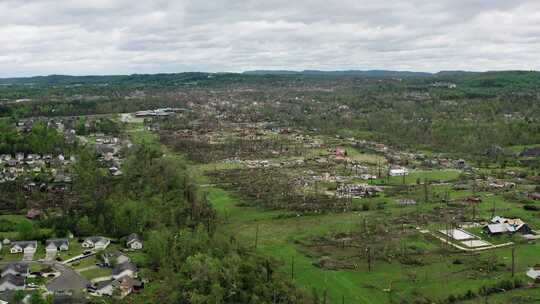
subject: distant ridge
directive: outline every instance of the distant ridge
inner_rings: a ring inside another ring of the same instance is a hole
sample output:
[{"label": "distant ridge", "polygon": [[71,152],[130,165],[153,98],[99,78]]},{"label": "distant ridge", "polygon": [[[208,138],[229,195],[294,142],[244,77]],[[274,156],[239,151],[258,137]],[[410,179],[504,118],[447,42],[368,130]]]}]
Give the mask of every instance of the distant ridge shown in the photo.
[{"label": "distant ridge", "polygon": [[402,71],[380,70],[354,70],[332,71],[310,70],[297,71],[281,70],[254,70],[252,71],[245,71],[244,74],[253,75],[310,75],[333,76],[351,76],[374,77],[427,77],[436,75],[437,74],[425,72]]},{"label": "distant ridge", "polygon": [[368,70],[364,71],[358,70],[331,71],[311,70],[298,71],[284,70],[254,70],[241,73],[217,73],[195,72],[171,73],[145,74],[119,75],[92,75],[84,76],[56,75],[25,77],[0,78],[0,85],[66,85],[89,84],[97,85],[106,84],[130,84],[171,85],[201,83],[217,79],[220,81],[224,79],[235,80],[261,77],[298,76],[357,77],[406,78],[432,79],[438,81],[457,80],[463,77],[469,80],[481,80],[499,78],[506,81],[512,78],[529,78],[535,81],[540,80],[540,72],[534,71],[494,71],[480,72],[458,71],[441,71],[436,73],[405,71],[379,70]]}]

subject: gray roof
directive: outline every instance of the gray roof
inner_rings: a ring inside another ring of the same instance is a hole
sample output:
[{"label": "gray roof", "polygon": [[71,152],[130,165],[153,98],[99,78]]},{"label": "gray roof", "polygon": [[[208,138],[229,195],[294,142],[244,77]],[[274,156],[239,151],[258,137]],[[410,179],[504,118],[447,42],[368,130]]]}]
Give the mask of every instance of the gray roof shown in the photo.
[{"label": "gray roof", "polygon": [[487,226],[488,229],[490,233],[503,233],[508,231],[507,229],[507,225],[503,223],[499,224],[491,224]]},{"label": "gray roof", "polygon": [[133,233],[129,235],[128,236],[126,240],[126,243],[129,244],[134,241],[137,241],[142,242],[142,238],[137,234],[135,233]]},{"label": "gray roof", "polygon": [[130,270],[134,272],[138,271],[137,270],[137,266],[130,262],[127,262],[119,264],[113,269],[112,273],[113,275],[117,275],[121,273],[125,270]]},{"label": "gray roof", "polygon": [[7,270],[10,269],[11,269],[19,273],[27,273],[28,271],[28,265],[26,264],[14,262],[9,264],[3,269],[3,271],[2,272]]},{"label": "gray roof", "polygon": [[141,281],[137,279],[129,277],[130,276],[124,276],[116,280],[121,283],[124,281],[128,281],[127,282],[130,286],[131,287],[140,287],[143,285]]},{"label": "gray roof", "polygon": [[121,256],[125,256],[125,254],[117,250],[114,251],[103,253],[103,256],[108,258],[109,257],[116,257],[116,258]]},{"label": "gray roof", "polygon": [[96,243],[102,241],[107,241],[108,239],[104,237],[100,236],[92,236],[87,238],[86,237],[85,241],[91,241],[92,243]]},{"label": "gray roof", "polygon": [[52,303],[53,304],[66,304],[85,303],[89,303],[88,300],[87,300],[83,298],[79,298],[68,295],[54,295],[54,297]]},{"label": "gray roof", "polygon": [[24,277],[18,276],[11,274],[7,274],[0,278],[0,285],[6,283],[4,282],[8,282],[16,286],[23,286],[25,285],[25,281]]},{"label": "gray roof", "polygon": [[37,241],[16,241],[11,243],[12,247],[16,245],[18,245],[22,247],[22,248],[31,247],[37,248]]},{"label": "gray roof", "polygon": [[64,244],[69,245],[69,240],[65,238],[61,238],[63,239],[48,239],[46,242],[47,246],[52,243],[57,247],[59,247]]},{"label": "gray roof", "polygon": [[97,282],[95,286],[97,290],[103,289],[104,288],[112,284],[114,288],[115,287],[119,284],[118,283],[116,280],[107,280],[105,281]]}]

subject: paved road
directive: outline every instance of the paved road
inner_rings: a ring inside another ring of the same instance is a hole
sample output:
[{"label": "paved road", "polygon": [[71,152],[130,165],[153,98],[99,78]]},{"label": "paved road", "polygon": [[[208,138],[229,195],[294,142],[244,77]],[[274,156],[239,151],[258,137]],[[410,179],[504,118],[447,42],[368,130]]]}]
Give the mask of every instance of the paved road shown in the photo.
[{"label": "paved road", "polygon": [[54,263],[53,266],[56,269],[61,272],[61,275],[52,281],[46,286],[48,290],[53,292],[62,291],[66,291],[71,290],[76,291],[85,290],[90,283],[88,280],[83,277],[70,267],[60,263]]}]

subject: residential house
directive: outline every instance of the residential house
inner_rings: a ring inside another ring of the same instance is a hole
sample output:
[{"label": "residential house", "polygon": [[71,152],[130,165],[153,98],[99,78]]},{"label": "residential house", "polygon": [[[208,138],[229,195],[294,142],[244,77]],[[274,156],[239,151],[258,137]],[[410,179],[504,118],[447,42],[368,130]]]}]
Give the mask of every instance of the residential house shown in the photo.
[{"label": "residential house", "polygon": [[537,282],[540,282],[540,265],[535,265],[535,266],[530,268],[526,273],[527,276],[533,279]]},{"label": "residential house", "polygon": [[382,187],[365,184],[349,184],[345,185],[341,185],[337,188],[336,192],[337,196],[342,197],[346,197],[350,196],[355,197],[371,197],[376,196],[383,191]]},{"label": "residential house", "polygon": [[39,218],[42,214],[42,211],[34,208],[32,208],[27,212],[26,217],[27,218],[31,220]]},{"label": "residential house", "polygon": [[119,285],[120,291],[120,297],[122,298],[128,295],[141,289],[142,289],[142,282],[136,279],[132,278],[128,276],[126,276],[119,279],[118,280],[120,283],[120,287]]},{"label": "residential house", "polygon": [[84,248],[93,248],[97,250],[105,250],[110,243],[110,240],[104,237],[98,236],[93,236],[93,237],[86,238],[82,244],[83,249]]},{"label": "residential house", "polygon": [[49,252],[65,251],[69,250],[69,240],[64,238],[65,239],[48,239],[46,242],[46,251]]},{"label": "residential house", "polygon": [[15,158],[20,162],[24,160],[25,158],[25,157],[24,153],[16,153]]},{"label": "residential house", "polygon": [[484,227],[484,231],[491,235],[506,234],[512,234],[518,232],[522,234],[531,234],[532,230],[529,226],[520,219],[509,219],[498,216],[496,216],[491,220],[491,224],[489,224]]},{"label": "residential house", "polygon": [[392,176],[405,176],[409,175],[409,172],[407,168],[393,168],[389,170],[389,175]]},{"label": "residential house", "polygon": [[116,260],[116,264],[122,264],[130,261],[129,257],[123,253],[117,250],[115,250],[115,251],[103,253],[101,256],[105,264],[105,265],[110,266],[112,265],[112,260]]},{"label": "residential house", "polygon": [[100,296],[112,296],[113,294],[115,289],[119,287],[120,283],[116,280],[109,280],[105,281],[97,282],[96,286],[95,293]]},{"label": "residential house", "polygon": [[113,269],[112,274],[114,279],[122,278],[122,277],[126,276],[133,277],[131,278],[137,277],[137,266],[130,262],[126,262],[124,263],[119,264]]},{"label": "residential house", "polygon": [[15,290],[21,290],[25,289],[25,278],[20,276],[18,276],[11,274],[5,274],[7,275],[1,277],[0,280],[0,292]]},{"label": "residential house", "polygon": [[116,289],[120,290],[119,291],[119,297],[122,298],[128,295],[133,292],[135,292],[143,288],[142,282],[129,276],[125,276],[118,279],[109,280],[100,282],[96,284],[95,289],[95,294],[102,296],[113,296]]},{"label": "residential house", "polygon": [[29,275],[29,268],[27,264],[13,262],[13,263],[8,264],[3,270],[1,274],[2,277],[6,275],[11,274],[17,276],[21,276],[25,277]]},{"label": "residential house", "polygon": [[535,193],[530,193],[528,194],[528,198],[532,200],[540,200],[540,192],[533,192]]},{"label": "residential house", "polygon": [[477,204],[482,202],[482,198],[478,196],[470,196],[465,199],[466,204],[467,203],[472,204]]},{"label": "residential house", "polygon": [[127,238],[126,243],[126,247],[131,249],[138,250],[142,249],[143,247],[143,243],[142,239],[138,234],[134,233],[131,233]]},{"label": "residential house", "polygon": [[21,253],[35,253],[37,249],[37,241],[18,241],[16,242],[12,242],[10,251],[12,254]]},{"label": "residential house", "polygon": [[418,203],[413,199],[398,199],[397,201],[396,199],[397,204],[401,206],[415,205]]},{"label": "residential house", "polygon": [[536,157],[540,156],[540,147],[535,147],[533,148],[526,149],[519,155],[522,157]]}]

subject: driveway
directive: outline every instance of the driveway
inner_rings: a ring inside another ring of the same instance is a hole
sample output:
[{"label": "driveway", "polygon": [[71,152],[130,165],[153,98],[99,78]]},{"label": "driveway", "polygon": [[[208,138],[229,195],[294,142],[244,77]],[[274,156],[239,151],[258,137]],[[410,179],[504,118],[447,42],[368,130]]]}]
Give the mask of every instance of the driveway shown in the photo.
[{"label": "driveway", "polygon": [[88,280],[83,277],[70,267],[60,263],[54,263],[53,266],[56,269],[61,272],[61,275],[50,282],[46,287],[49,291],[53,292],[64,291],[76,291],[85,290],[90,283]]},{"label": "driveway", "polygon": [[23,255],[22,261],[24,262],[28,262],[33,261],[34,253],[26,253],[26,251]]},{"label": "driveway", "polygon": [[51,262],[55,260],[57,253],[56,251],[48,251],[46,252],[45,261],[47,262]]}]

